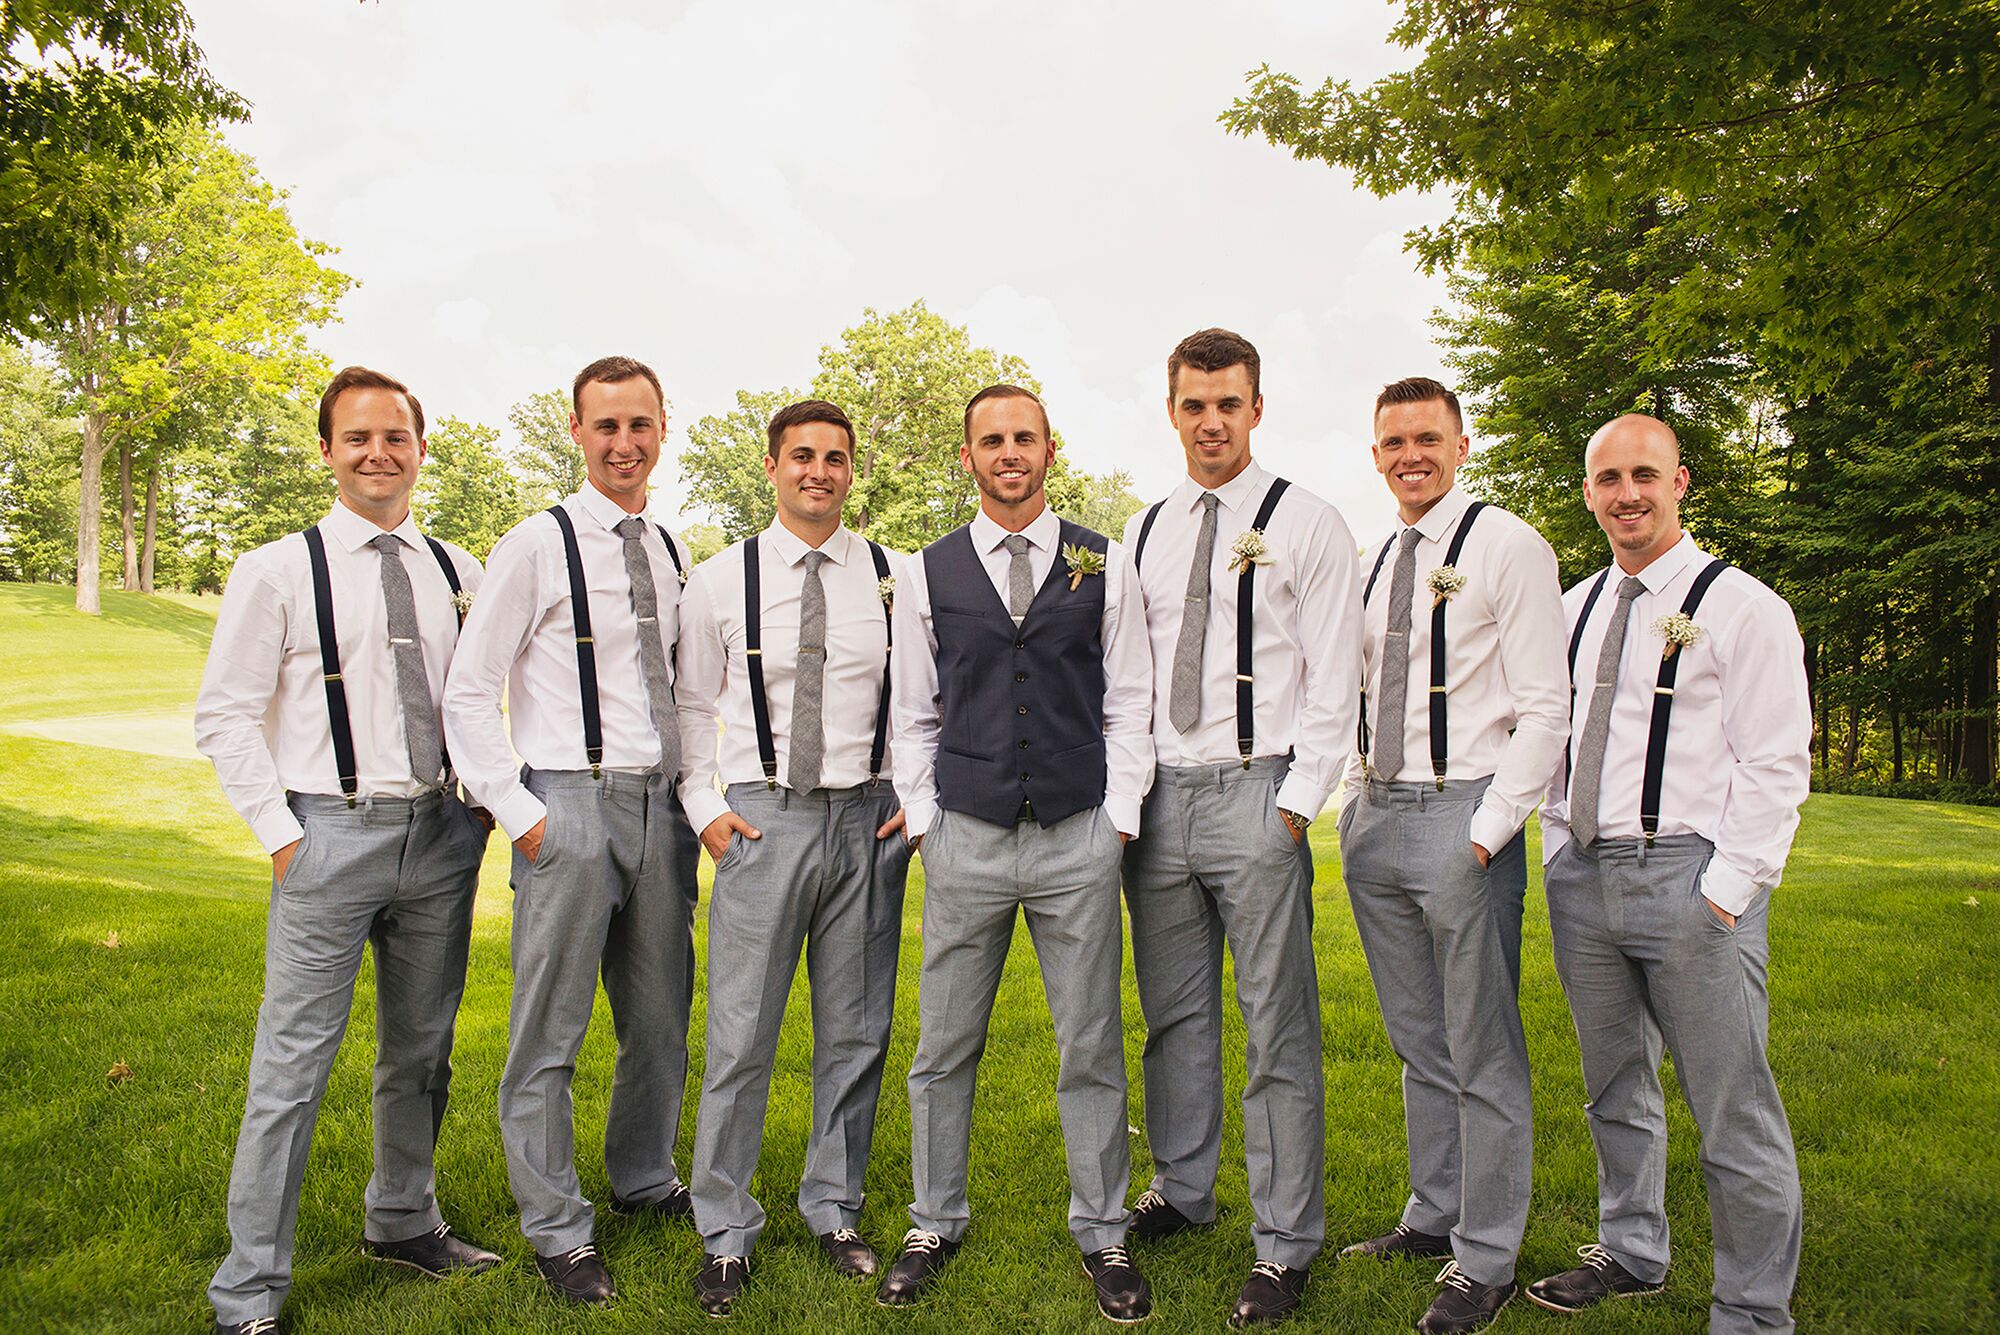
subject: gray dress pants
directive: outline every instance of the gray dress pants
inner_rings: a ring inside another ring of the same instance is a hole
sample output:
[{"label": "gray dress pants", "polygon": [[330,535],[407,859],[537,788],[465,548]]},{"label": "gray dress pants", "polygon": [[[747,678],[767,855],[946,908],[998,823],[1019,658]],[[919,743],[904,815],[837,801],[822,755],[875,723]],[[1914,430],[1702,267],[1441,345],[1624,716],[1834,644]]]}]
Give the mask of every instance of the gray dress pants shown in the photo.
[{"label": "gray dress pants", "polygon": [[527,771],[525,785],[547,805],[545,834],[536,862],[514,851],[512,957],[514,976],[507,1061],[499,1084],[498,1107],[509,1178],[529,1244],[542,1256],[564,1253],[592,1240],[593,1213],[576,1173],[571,1083],[601,974],[618,1045],[604,1143],[605,1162],[613,1193],[628,1202],[660,1199],[678,1184],[673,1155],[681,1115],[694,970],[692,936],[699,846],[667,775],[606,770],[599,779],[584,771]]},{"label": "gray dress pants", "polygon": [[1482,1285],[1511,1282],[1529,1207],[1533,1142],[1530,1069],[1518,1003],[1520,940],[1526,880],[1525,841],[1517,834],[1482,870],[1471,850],[1470,826],[1490,779],[1445,784],[1368,782],[1342,813],[1339,832],[1343,874],[1389,1038],[1402,1064],[1411,1191],[1401,1221],[1418,1232],[1449,1236],[1460,1269]]},{"label": "gray dress pants", "polygon": [[966,1189],[971,1121],[977,1072],[1018,911],[1024,913],[1040,966],[1058,1050],[1057,1100],[1070,1180],[1069,1230],[1085,1253],[1123,1243],[1128,1223],[1124,1200],[1129,1181],[1128,1111],[1122,1030],[1122,933],[1118,902],[1119,833],[1099,806],[1044,829],[1031,821],[1002,827],[959,812],[941,811],[921,845],[926,877],[919,1037],[908,1081],[913,1137],[913,1226],[954,1240],[963,1236],[971,1216]]},{"label": "gray dress pants", "polygon": [[1800,1183],[1789,1125],[1768,1062],[1768,892],[1758,893],[1732,930],[1715,917],[1700,895],[1699,882],[1714,849],[1698,835],[1664,837],[1643,854],[1635,841],[1599,841],[1587,850],[1569,842],[1545,868],[1555,959],[1575,1024],[1589,1099],[1588,1121],[1597,1153],[1601,1244],[1629,1272],[1650,1283],[1664,1279],[1669,1261],[1664,1093],[1659,1078],[1663,1041],[1697,1128],[1715,1246],[1711,1332],[1791,1332],[1789,1306],[1800,1259],[1802,1224]]},{"label": "gray dress pants", "polygon": [[348,1020],[364,947],[373,946],[376,968],[377,1048],[373,1082],[374,1170],[364,1197],[364,1235],[378,1241],[400,1241],[422,1235],[443,1221],[434,1196],[433,1151],[447,1102],[454,1025],[464,986],[473,901],[487,833],[455,796],[434,792],[415,799],[368,799],[351,809],[343,798],[293,794],[289,804],[305,830],[282,881],[274,886],[268,917],[264,991],[250,1063],[246,1104],[232,1167],[227,1203],[231,1249],[208,1292],[218,1320],[230,1325],[278,1313],[289,1291],[300,1190],[318,1109]]},{"label": "gray dress pants", "polygon": [[812,1011],[812,1128],[797,1202],[801,1216],[815,1235],[855,1225],[859,1219],[883,1067],[892,1028],[908,847],[900,832],[878,841],[876,832],[901,806],[889,784],[799,794],[747,782],[727,789],[729,807],[761,833],[756,841],[735,834],[717,866],[709,910],[705,1070],[690,1180],[696,1223],[710,1254],[748,1256],[767,1219],[750,1189],[761,1148],[769,1090],[785,1008],[802,949],[806,957]]},{"label": "gray dress pants", "polygon": [[1160,767],[1146,802],[1141,837],[1125,848],[1124,875],[1138,992],[1147,1027],[1143,1061],[1146,1133],[1156,1166],[1152,1187],[1190,1220],[1213,1220],[1222,1126],[1222,951],[1226,941],[1234,961],[1237,1001],[1246,1029],[1244,1135],[1256,1257],[1295,1268],[1309,1265],[1324,1243],[1325,1117],[1319,998],[1312,942],[1312,856],[1307,840],[1295,840],[1276,812],[1276,793],[1289,768],[1287,759],[1274,757],[1213,766]]}]

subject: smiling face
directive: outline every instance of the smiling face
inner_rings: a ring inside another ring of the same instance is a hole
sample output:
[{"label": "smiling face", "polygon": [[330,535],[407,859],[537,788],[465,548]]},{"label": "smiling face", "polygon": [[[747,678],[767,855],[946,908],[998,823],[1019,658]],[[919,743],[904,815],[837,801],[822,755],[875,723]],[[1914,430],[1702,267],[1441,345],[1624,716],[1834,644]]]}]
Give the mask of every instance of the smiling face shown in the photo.
[{"label": "smiling face", "polygon": [[1586,450],[1584,493],[1586,502],[1610,540],[1620,568],[1634,575],[1679,542],[1678,504],[1689,486],[1689,471],[1680,462],[1678,442],[1669,428],[1655,419],[1635,414],[1614,419],[1594,435]]},{"label": "smiling face", "polygon": [[330,438],[320,440],[322,456],[333,471],[342,503],[385,529],[393,529],[408,515],[410,495],[427,448],[405,396],[387,388],[359,387],[342,391],[332,405]]},{"label": "smiling face", "polygon": [[1413,525],[1453,488],[1456,469],[1468,456],[1469,440],[1453,407],[1441,398],[1385,405],[1377,411],[1372,456],[1396,500],[1401,521]]},{"label": "smiling face", "polygon": [[1168,404],[1169,416],[1183,444],[1189,476],[1205,489],[1217,488],[1241,473],[1250,463],[1250,433],[1261,422],[1262,398],[1253,391],[1248,366],[1239,363],[1214,372],[1183,365],[1176,371]]},{"label": "smiling face", "polygon": [[1043,485],[1053,452],[1040,403],[1021,394],[989,397],[975,404],[966,425],[966,439],[961,448],[961,466],[973,476],[982,496],[982,509],[996,522],[1015,531],[1038,516],[1045,505]]},{"label": "smiling face", "polygon": [[841,511],[853,481],[852,456],[846,431],[834,423],[810,421],[786,428],[774,452],[765,454],[765,470],[775,490],[780,523],[815,546],[832,534],[840,522]]},{"label": "smiling face", "polygon": [[591,381],[581,387],[570,423],[571,435],[583,454],[590,483],[629,513],[639,514],[646,506],[648,477],[658,459],[663,428],[664,408],[659,395],[646,378],[637,375],[617,382]]}]

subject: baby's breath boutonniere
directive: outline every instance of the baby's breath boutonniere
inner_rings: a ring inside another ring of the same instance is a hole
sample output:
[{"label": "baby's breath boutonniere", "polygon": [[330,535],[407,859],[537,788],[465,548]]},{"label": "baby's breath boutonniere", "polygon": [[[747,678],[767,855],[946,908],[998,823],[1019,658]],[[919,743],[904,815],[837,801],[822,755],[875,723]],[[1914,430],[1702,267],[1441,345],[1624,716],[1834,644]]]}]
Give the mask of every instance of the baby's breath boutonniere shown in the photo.
[{"label": "baby's breath boutonniere", "polygon": [[1426,578],[1426,586],[1433,594],[1433,608],[1451,599],[1465,588],[1468,578],[1451,565],[1440,565],[1432,570]]},{"label": "baby's breath boutonniere", "polygon": [[1663,661],[1671,659],[1679,649],[1693,644],[1701,637],[1701,628],[1685,613],[1677,612],[1654,621],[1652,628],[1663,637],[1665,644],[1662,656]]},{"label": "baby's breath boutonniere", "polygon": [[1078,589],[1085,575],[1101,575],[1105,568],[1105,558],[1103,554],[1080,544],[1068,544],[1061,547],[1061,554],[1070,572],[1069,586],[1073,592]]},{"label": "baby's breath boutonniere", "polygon": [[468,614],[472,607],[475,595],[469,591],[461,590],[451,595],[451,601],[461,621]]},{"label": "baby's breath boutonniere", "polygon": [[1262,529],[1250,528],[1240,534],[1232,544],[1230,550],[1232,558],[1226,569],[1236,573],[1247,573],[1252,565],[1269,565],[1276,559],[1270,554]]},{"label": "baby's breath boutonniere", "polygon": [[878,580],[877,589],[878,595],[885,606],[893,607],[893,601],[896,585],[894,576],[884,576]]}]

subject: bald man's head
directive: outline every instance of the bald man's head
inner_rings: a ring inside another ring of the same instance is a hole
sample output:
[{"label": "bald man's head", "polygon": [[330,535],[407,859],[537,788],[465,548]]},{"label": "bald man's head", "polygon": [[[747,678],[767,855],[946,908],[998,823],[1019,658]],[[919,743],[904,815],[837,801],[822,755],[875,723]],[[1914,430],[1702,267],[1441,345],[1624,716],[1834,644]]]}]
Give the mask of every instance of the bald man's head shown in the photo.
[{"label": "bald man's head", "polygon": [[1594,433],[1586,447],[1584,495],[1587,503],[1612,544],[1618,563],[1628,573],[1636,573],[1679,542],[1678,504],[1687,489],[1689,473],[1681,463],[1678,439],[1665,423],[1644,414],[1626,414],[1605,424]]}]

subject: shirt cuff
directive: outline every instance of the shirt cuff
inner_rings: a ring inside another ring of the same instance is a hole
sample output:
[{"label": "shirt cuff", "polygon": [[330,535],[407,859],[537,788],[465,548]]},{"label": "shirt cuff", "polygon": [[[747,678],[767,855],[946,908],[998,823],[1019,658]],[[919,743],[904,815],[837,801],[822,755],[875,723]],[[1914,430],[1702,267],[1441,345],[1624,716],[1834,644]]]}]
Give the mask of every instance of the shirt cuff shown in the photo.
[{"label": "shirt cuff", "polygon": [[1754,880],[1718,859],[1711,859],[1701,878],[1700,893],[1716,907],[1734,917],[1740,917],[1754,898],[1758,888]]},{"label": "shirt cuff", "polygon": [[690,785],[682,784],[681,798],[689,823],[698,836],[712,823],[731,810],[724,796],[710,785],[692,789]]},{"label": "shirt cuff", "polygon": [[1474,815],[1470,828],[1470,841],[1484,847],[1491,854],[1496,854],[1509,843],[1520,831],[1520,827],[1509,823],[1499,810],[1483,801]]},{"label": "shirt cuff", "polygon": [[906,821],[905,838],[912,841],[925,835],[935,822],[939,808],[935,801],[906,801],[904,808]]},{"label": "shirt cuff", "polygon": [[1141,803],[1138,799],[1117,795],[1107,794],[1102,804],[1105,811],[1118,831],[1130,838],[1138,837],[1140,830]]},{"label": "shirt cuff", "polygon": [[546,816],[546,805],[524,786],[517,784],[513,790],[497,801],[490,809],[496,821],[510,840],[521,838]]},{"label": "shirt cuff", "polygon": [[303,837],[303,828],[288,806],[281,804],[260,819],[252,827],[253,834],[267,853],[273,854]]},{"label": "shirt cuff", "polygon": [[1571,835],[1566,823],[1552,821],[1545,813],[1542,819],[1542,860],[1544,868],[1549,865],[1565,845],[1571,841]]},{"label": "shirt cuff", "polygon": [[1317,819],[1326,804],[1328,793],[1304,775],[1295,770],[1288,775],[1278,791],[1276,805],[1280,808],[1296,812],[1310,820]]}]

